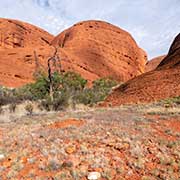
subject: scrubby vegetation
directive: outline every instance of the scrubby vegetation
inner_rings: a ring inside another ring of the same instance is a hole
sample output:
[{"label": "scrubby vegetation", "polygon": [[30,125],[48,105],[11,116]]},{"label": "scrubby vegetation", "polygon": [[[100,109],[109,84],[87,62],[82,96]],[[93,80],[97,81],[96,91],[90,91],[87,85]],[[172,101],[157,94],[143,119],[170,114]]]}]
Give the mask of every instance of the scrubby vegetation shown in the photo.
[{"label": "scrubby vegetation", "polygon": [[30,103],[25,106],[25,110],[26,110],[28,115],[32,115],[33,111],[33,105]]},{"label": "scrubby vegetation", "polygon": [[0,87],[0,106],[10,104],[12,104],[9,111],[14,112],[17,104],[27,100],[30,101],[36,101],[40,102],[39,107],[48,111],[53,110],[57,111],[67,107],[70,105],[75,108],[76,104],[80,104],[91,105],[95,104],[98,102],[103,100],[107,95],[113,86],[117,84],[116,82],[110,79],[105,78],[96,80],[93,82],[91,87],[87,87],[87,81],[78,74],[73,72],[69,72],[61,73],[54,72],[52,75],[53,100],[51,99],[50,94],[50,83],[48,77],[45,73],[41,73],[36,76],[36,82],[28,84],[20,88],[15,89],[11,89]]},{"label": "scrubby vegetation", "polygon": [[162,103],[164,103],[167,107],[170,106],[180,105],[180,96],[177,96],[179,97],[170,98],[163,100]]},{"label": "scrubby vegetation", "polygon": [[[98,172],[101,177],[97,180],[136,180],[179,180],[180,170],[180,114],[172,115],[168,113],[156,115],[157,114],[149,114],[145,111],[151,107],[151,105],[129,105],[113,108],[95,108],[85,111],[73,111],[67,112],[49,113],[37,116],[24,116],[19,118],[15,121],[11,121],[0,123],[0,179],[38,179],[44,179],[71,180],[80,179],[78,180],[88,179],[89,173],[94,172]],[[159,108],[160,104],[158,105],[152,104],[155,108]]]}]

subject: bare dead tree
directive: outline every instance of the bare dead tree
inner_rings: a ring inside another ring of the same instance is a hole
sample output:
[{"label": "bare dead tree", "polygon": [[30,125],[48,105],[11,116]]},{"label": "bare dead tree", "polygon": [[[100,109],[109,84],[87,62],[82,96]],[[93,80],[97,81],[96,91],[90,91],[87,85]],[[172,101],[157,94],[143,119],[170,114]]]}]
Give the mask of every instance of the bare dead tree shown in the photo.
[{"label": "bare dead tree", "polygon": [[52,71],[51,62],[56,66],[58,60],[58,63],[60,63],[60,59],[58,55],[58,48],[56,47],[54,47],[55,49],[53,56],[49,58],[47,62],[48,68],[48,72],[49,86],[49,95],[52,102],[54,100],[53,95],[53,84],[52,75]]}]

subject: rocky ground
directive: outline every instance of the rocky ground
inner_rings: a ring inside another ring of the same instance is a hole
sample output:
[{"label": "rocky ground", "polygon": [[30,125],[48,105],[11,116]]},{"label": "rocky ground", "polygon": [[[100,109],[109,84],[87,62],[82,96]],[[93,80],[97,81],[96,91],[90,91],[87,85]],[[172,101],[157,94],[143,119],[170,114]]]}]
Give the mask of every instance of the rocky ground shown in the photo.
[{"label": "rocky ground", "polygon": [[79,180],[86,180],[89,173],[94,171],[100,173],[100,180],[124,180],[122,179],[136,180],[140,179],[145,180],[180,180],[180,108],[167,108],[156,105],[143,105],[139,106],[123,106],[116,108],[104,108],[90,109],[86,111],[62,112],[43,115],[38,115],[28,116],[12,120],[11,122],[0,122],[0,180],[10,179],[15,180]]}]

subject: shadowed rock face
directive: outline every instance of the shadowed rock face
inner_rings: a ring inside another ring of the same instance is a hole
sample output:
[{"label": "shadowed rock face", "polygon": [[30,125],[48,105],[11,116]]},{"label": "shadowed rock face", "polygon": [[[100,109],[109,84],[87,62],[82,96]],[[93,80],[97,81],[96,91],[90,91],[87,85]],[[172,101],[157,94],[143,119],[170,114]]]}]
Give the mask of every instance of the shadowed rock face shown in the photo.
[{"label": "shadowed rock face", "polygon": [[168,53],[168,54],[158,66],[158,69],[173,68],[179,67],[180,65],[180,33],[179,33],[173,42]]},{"label": "shadowed rock face", "polygon": [[110,77],[118,81],[126,81],[143,73],[147,57],[146,53],[138,47],[136,43],[129,33],[117,27],[105,22],[99,21],[85,21],[77,24],[66,30],[57,36],[52,42],[53,45],[60,47],[60,54],[62,62],[62,66],[64,70],[71,70],[80,73],[82,76],[90,81],[103,77]]},{"label": "shadowed rock face", "polygon": [[141,75],[127,82],[123,85],[117,88],[110,94],[102,105],[106,106],[110,104],[115,106],[117,105],[131,103],[146,102],[150,102],[162,99],[171,97],[180,96],[180,33],[175,39],[171,47],[170,48],[168,55],[165,57],[154,71],[151,71]]},{"label": "shadowed rock face", "polygon": [[162,56],[161,56],[154,58],[146,63],[145,70],[145,72],[148,72],[153,70],[157,68],[157,67],[166,56],[164,55]]},{"label": "shadowed rock face", "polygon": [[[22,22],[14,20],[0,18],[0,65],[1,63],[0,70],[0,85],[3,85],[11,87],[17,87],[32,81],[33,79],[33,74],[35,71],[37,64],[38,63],[42,66],[46,64],[44,59],[47,59],[52,50],[49,44],[52,40],[53,36],[41,29],[27,23]],[[34,60],[38,58],[38,62]]]}]

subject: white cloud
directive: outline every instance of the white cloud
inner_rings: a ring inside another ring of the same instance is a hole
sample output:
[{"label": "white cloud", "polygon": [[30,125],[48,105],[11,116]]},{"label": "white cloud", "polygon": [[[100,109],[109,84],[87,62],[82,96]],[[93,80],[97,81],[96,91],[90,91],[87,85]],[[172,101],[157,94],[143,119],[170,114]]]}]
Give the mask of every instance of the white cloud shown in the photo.
[{"label": "white cloud", "polygon": [[130,0],[90,0],[92,1],[86,0],[1,0],[0,13],[0,17],[13,18],[23,20],[44,28],[53,34],[57,34],[66,28],[79,21],[90,19],[99,19],[107,21],[120,27],[130,32],[141,47],[145,49],[148,53],[150,57],[156,56],[167,53],[169,47],[176,34],[178,34],[180,30],[180,24],[179,20],[180,14],[180,0],[138,0],[134,1]]}]

